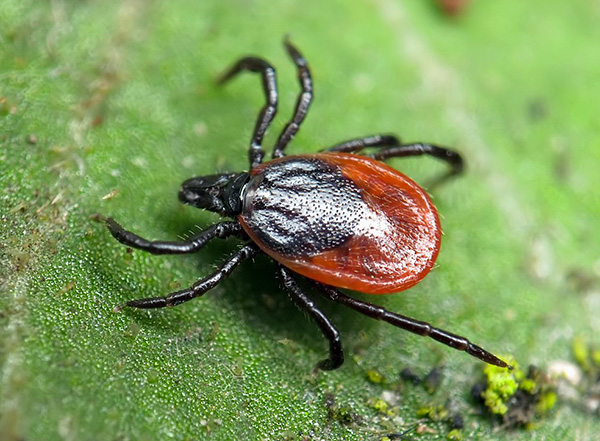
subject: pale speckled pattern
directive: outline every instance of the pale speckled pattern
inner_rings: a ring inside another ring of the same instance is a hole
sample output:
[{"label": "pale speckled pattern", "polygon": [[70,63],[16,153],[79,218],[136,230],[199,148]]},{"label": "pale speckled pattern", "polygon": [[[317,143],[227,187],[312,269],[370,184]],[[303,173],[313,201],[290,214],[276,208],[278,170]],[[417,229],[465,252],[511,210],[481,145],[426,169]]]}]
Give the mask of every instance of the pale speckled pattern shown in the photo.
[{"label": "pale speckled pattern", "polygon": [[243,203],[243,210],[241,214],[245,224],[268,248],[291,258],[310,256],[341,246],[351,238],[368,207],[362,199],[360,189],[337,168],[314,157],[297,157],[289,160],[272,162],[261,168],[259,173],[253,176],[244,189],[242,197]]}]

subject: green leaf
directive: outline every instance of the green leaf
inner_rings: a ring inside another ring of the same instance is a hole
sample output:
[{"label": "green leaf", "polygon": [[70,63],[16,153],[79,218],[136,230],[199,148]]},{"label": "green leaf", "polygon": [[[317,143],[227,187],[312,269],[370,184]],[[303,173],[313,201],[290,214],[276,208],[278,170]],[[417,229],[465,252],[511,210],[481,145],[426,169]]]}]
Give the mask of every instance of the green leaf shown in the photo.
[{"label": "green leaf", "polygon": [[[127,228],[148,238],[173,239],[217,221],[214,216],[177,203],[178,184],[191,176],[246,168],[249,136],[263,100],[259,79],[246,74],[220,90],[214,85],[215,76],[244,53],[264,56],[278,68],[281,112],[264,144],[270,147],[291,113],[298,91],[294,68],[281,47],[287,33],[308,59],[314,74],[316,101],[289,152],[312,152],[345,139],[381,132],[396,132],[406,140],[428,141],[456,147],[467,158],[468,173],[433,192],[446,232],[437,268],[418,287],[394,296],[356,296],[464,336],[498,354],[513,354],[523,367],[532,364],[545,368],[554,360],[569,360],[573,336],[598,334],[600,180],[598,48],[600,10],[596,1],[556,2],[531,1],[471,2],[460,16],[448,19],[432,3],[420,0],[203,2],[184,0],[167,2],[134,0],[94,2],[4,0],[0,16],[0,440],[309,439],[376,439],[407,429],[417,421],[419,409],[444,407],[449,398],[466,420],[465,439],[531,439],[531,432],[495,430],[497,423],[470,399],[470,387],[483,376],[483,364],[467,355],[323,302],[322,307],[342,332],[347,362],[334,372],[313,372],[314,363],[325,357],[327,345],[316,327],[288,301],[266,257],[246,264],[202,299],[169,310],[113,312],[115,305],[134,298],[161,295],[190,284],[207,273],[237,246],[232,238],[191,256],[152,256],[122,247],[91,215],[111,215]],[[535,430],[539,439],[584,439],[600,431],[598,419],[558,395],[559,411],[540,420]],[[431,395],[419,387],[398,380],[401,369],[408,366],[422,376],[437,364],[445,364],[443,383]],[[425,185],[444,167],[430,159],[392,160],[393,165]],[[458,436],[446,422],[429,419],[419,440]]]}]

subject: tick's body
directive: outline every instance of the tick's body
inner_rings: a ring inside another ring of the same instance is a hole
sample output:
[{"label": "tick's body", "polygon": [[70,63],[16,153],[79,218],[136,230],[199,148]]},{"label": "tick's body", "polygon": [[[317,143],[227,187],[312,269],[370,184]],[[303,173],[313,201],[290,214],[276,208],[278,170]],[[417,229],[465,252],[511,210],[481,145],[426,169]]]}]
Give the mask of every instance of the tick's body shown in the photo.
[{"label": "tick's body", "polygon": [[[297,286],[296,277],[303,276],[310,280],[322,295],[364,314],[464,351],[488,363],[507,368],[506,363],[464,338],[345,295],[336,288],[345,288],[372,294],[392,293],[406,289],[418,283],[432,268],[439,250],[441,234],[437,212],[424,190],[409,178],[381,162],[387,158],[427,155],[443,160],[452,167],[447,177],[462,171],[462,160],[459,154],[443,147],[423,143],[403,144],[393,135],[378,135],[349,140],[312,155],[285,156],[284,150],[303,122],[312,99],[312,81],[306,61],[293,45],[286,41],[287,50],[297,67],[302,92],[297,101],[295,112],[278,139],[272,154],[273,160],[263,163],[262,139],[277,111],[277,93],[274,68],[264,60],[254,57],[241,58],[221,79],[222,84],[243,70],[261,73],[266,102],[259,115],[250,144],[250,172],[201,176],[189,179],[182,184],[179,194],[181,202],[234,219],[216,224],[184,242],[149,241],[124,229],[110,217],[106,221],[111,234],[123,244],[157,254],[180,254],[197,252],[213,239],[235,236],[246,243],[217,270],[188,288],[168,295],[129,301],[124,306],[140,308],[157,308],[176,305],[202,295],[226,277],[243,261],[263,252],[278,262],[279,274],[292,299],[310,314],[330,343],[330,357],[317,365],[322,369],[335,369],[344,362],[339,332],[312,300]],[[357,154],[369,147],[377,150],[368,156]]]},{"label": "tick's body", "polygon": [[237,217],[243,229],[264,252],[295,272],[319,282],[372,294],[394,293],[409,288],[418,282],[429,272],[437,257],[441,235],[437,212],[424,191],[409,178],[379,161],[347,153],[321,153],[313,155],[290,156],[265,163],[254,169],[242,193],[242,211]]}]

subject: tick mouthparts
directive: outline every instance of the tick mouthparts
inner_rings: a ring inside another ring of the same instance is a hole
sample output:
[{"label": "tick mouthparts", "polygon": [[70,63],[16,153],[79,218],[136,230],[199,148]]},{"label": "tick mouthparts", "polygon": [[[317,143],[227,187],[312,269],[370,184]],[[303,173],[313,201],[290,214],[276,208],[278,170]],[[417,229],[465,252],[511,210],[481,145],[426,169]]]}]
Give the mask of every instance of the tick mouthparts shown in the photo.
[{"label": "tick mouthparts", "polygon": [[189,180],[183,183],[180,187],[178,194],[179,201],[186,204],[194,204],[192,203],[199,198],[198,186],[194,187]]}]

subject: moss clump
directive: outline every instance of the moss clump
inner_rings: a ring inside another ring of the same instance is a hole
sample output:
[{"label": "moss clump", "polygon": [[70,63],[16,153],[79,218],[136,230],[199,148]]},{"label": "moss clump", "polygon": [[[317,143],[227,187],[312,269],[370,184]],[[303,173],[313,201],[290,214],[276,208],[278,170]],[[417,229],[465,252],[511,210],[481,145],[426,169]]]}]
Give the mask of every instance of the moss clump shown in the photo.
[{"label": "moss clump", "polygon": [[448,409],[442,405],[427,405],[429,406],[424,406],[418,409],[416,413],[417,417],[422,418],[426,417],[432,421],[443,421],[448,419],[449,413]]},{"label": "moss clump", "polygon": [[446,436],[446,438],[450,441],[462,441],[463,439],[463,434],[461,430],[457,429],[452,429]]},{"label": "moss clump", "polygon": [[370,369],[366,371],[366,377],[368,381],[374,384],[381,384],[385,381],[385,377],[379,372],[373,369]]},{"label": "moss clump", "polygon": [[590,350],[588,345],[587,345],[582,337],[579,336],[574,338],[572,344],[572,348],[573,356],[578,365],[586,372],[591,369],[590,356]]},{"label": "moss clump", "polygon": [[481,394],[486,406],[493,414],[504,415],[508,410],[508,401],[514,395],[518,389],[518,380],[524,377],[524,374],[515,360],[509,360],[509,363],[515,368],[511,370],[490,365],[486,365],[484,370],[487,380],[487,386],[483,393]]},{"label": "moss clump", "polygon": [[485,383],[478,383],[473,388],[473,393],[476,399],[480,400],[489,412],[500,417],[504,426],[509,427],[520,425],[529,429],[536,428],[535,421],[550,411],[555,405],[557,401],[556,384],[547,374],[534,366],[530,365],[526,373],[515,360],[508,360],[514,367],[513,371],[489,365],[485,367],[484,372],[486,379]]}]

